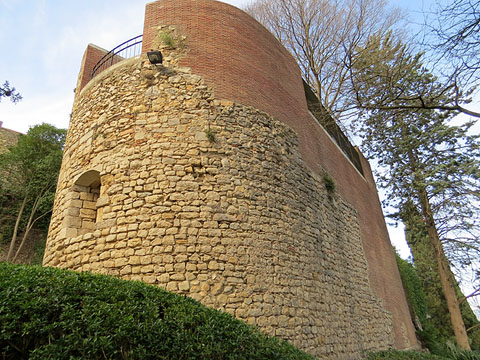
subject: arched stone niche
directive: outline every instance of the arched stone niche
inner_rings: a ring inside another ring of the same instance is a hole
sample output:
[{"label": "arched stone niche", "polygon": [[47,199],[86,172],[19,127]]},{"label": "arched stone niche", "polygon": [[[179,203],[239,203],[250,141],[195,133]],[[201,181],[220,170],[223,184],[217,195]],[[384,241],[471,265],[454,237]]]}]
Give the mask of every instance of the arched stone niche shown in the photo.
[{"label": "arched stone niche", "polygon": [[103,219],[102,207],[98,205],[101,192],[101,180],[100,173],[96,170],[88,170],[79,176],[75,181],[73,186],[71,187],[69,196],[70,200],[62,225],[64,237],[74,237],[95,231],[95,224]]}]

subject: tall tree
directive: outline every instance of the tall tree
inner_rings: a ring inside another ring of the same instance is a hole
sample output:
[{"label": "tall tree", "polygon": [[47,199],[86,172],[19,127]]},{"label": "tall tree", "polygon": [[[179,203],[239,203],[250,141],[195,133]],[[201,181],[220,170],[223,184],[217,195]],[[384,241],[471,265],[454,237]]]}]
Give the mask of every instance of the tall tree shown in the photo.
[{"label": "tall tree", "polygon": [[[412,55],[405,52],[405,46],[388,38],[381,40],[374,37],[367,47],[358,51],[362,56],[353,63],[358,103],[369,102],[378,106],[368,107],[357,126],[357,133],[362,136],[363,142],[362,146],[367,155],[378,160],[377,179],[380,186],[387,189],[389,204],[400,211],[407,202],[414,204],[421,216],[431,247],[457,342],[462,349],[470,348],[454,285],[451,280],[449,262],[446,255],[452,256],[453,252],[445,254],[445,245],[450,235],[455,241],[457,233],[470,234],[470,241],[476,246],[463,246],[460,240],[450,250],[461,250],[478,251],[478,213],[476,209],[480,200],[480,146],[477,136],[467,135],[473,123],[469,122],[455,126],[451,124],[452,112],[409,106],[413,96],[419,89],[427,94],[434,94],[438,103],[448,102],[450,93],[441,91],[442,86],[433,75],[422,66],[420,54]],[[462,213],[470,214],[474,215],[460,217]]]},{"label": "tall tree", "polygon": [[[425,294],[424,299],[428,315],[423,317],[422,321],[430,323],[442,338],[437,340],[445,343],[453,334],[453,329],[449,320],[449,314],[447,305],[444,297],[436,264],[431,255],[434,251],[423,223],[421,215],[418,210],[412,202],[408,201],[403,207],[400,212],[400,217],[405,225],[406,239],[412,253],[415,266],[414,268],[418,277],[421,281]],[[455,291],[460,304],[460,308],[462,315],[472,346],[476,347],[480,346],[480,328],[477,327],[479,323],[469,304],[461,290],[452,272],[448,275],[454,285]],[[455,260],[468,261],[468,257],[459,260],[459,256],[455,256]],[[449,244],[443,240],[442,244],[447,245]]]},{"label": "tall tree", "polygon": [[401,16],[398,10],[387,8],[387,0],[257,0],[247,6],[245,10],[271,31],[296,59],[307,82],[314,91],[325,108],[338,119],[343,120],[352,115],[356,108],[352,99],[347,64],[354,50],[359,46],[363,46],[369,37],[376,32],[385,32],[399,22]]},{"label": "tall tree", "polygon": [[[9,249],[7,256],[7,261],[15,261],[19,254],[31,230],[37,222],[44,218],[51,212],[58,174],[61,164],[63,147],[66,135],[66,130],[58,129],[51,125],[43,124],[31,127],[27,134],[19,137],[17,144],[9,148],[9,151],[0,155],[0,172],[6,176],[0,176],[0,191],[2,196],[14,202],[16,213]],[[18,233],[22,233],[22,239],[18,247],[17,245]]]}]

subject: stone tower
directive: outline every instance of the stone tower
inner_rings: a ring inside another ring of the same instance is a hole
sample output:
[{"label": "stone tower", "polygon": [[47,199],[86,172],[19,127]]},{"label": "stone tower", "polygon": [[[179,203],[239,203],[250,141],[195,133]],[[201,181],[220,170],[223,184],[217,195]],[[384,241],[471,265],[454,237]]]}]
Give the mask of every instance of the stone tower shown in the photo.
[{"label": "stone tower", "polygon": [[[239,9],[214,0],[161,0],[147,4],[141,55],[128,59],[113,55],[110,66],[90,79],[94,66],[107,52],[90,44],[83,57],[43,265],[95,272],[144,281],[193,298],[202,303],[230,313],[323,359],[356,359],[365,351],[393,347],[404,349],[418,346],[368,161],[346,139],[303,84],[297,62],[265,28]],[[160,49],[164,56],[163,65],[152,65],[144,53]]]}]

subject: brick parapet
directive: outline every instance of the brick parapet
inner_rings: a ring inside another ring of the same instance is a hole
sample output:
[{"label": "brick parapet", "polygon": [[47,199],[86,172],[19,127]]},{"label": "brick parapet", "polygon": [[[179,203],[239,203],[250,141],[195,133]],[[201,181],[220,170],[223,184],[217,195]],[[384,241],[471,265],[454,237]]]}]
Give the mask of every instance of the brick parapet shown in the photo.
[{"label": "brick parapet", "polygon": [[88,83],[91,79],[92,72],[95,66],[103,56],[107,54],[109,51],[92,44],[89,44],[86,49],[83,56],[80,70],[77,82],[76,93],[79,93]]}]

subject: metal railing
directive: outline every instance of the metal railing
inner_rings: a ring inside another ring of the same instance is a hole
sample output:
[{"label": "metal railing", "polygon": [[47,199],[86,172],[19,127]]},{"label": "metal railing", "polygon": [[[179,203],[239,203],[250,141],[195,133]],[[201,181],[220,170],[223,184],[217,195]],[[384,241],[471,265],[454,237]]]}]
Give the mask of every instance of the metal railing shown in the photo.
[{"label": "metal railing", "polygon": [[343,132],[334,119],[323,106],[307,83],[303,81],[304,88],[307,101],[307,105],[309,110],[312,114],[334,140],[343,152],[360,173],[364,176],[363,168],[361,163],[360,156],[347,137]]},{"label": "metal railing", "polygon": [[142,39],[143,35],[139,35],[122,43],[111,50],[100,59],[94,67],[91,74],[91,79],[97,75],[109,67],[121,61],[141,54],[142,48]]}]

